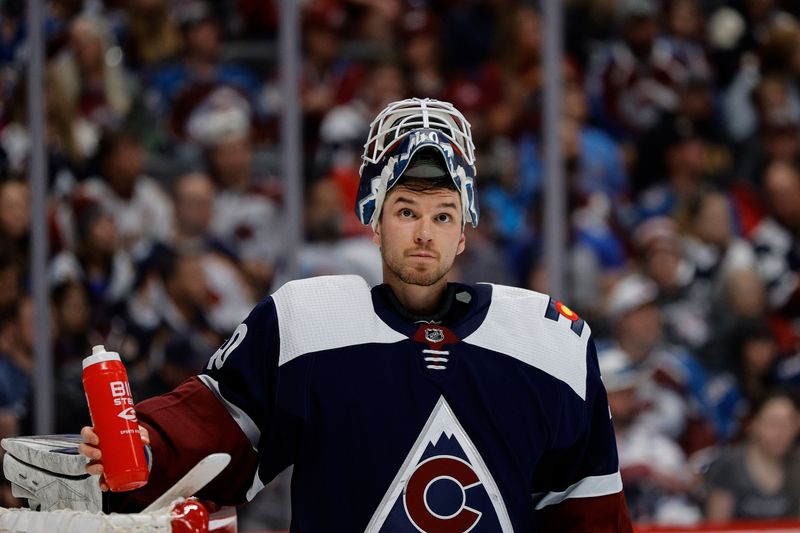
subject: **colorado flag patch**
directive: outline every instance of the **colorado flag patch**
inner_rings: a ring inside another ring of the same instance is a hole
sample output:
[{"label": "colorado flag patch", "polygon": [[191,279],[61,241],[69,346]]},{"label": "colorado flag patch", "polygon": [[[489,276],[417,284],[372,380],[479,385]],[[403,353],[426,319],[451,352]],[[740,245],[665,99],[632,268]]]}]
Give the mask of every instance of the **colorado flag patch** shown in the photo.
[{"label": "colorado flag patch", "polygon": [[366,533],[431,532],[464,533],[468,532],[481,533],[513,532],[508,514],[496,484],[479,453],[443,397],[437,403],[413,447],[385,495],[366,529]]}]

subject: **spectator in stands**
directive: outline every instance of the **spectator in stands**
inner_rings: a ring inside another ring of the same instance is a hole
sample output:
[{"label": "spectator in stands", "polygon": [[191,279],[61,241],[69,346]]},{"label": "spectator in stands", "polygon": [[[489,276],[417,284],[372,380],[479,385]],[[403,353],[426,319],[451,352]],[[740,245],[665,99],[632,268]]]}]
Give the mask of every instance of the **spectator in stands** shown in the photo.
[{"label": "spectator in stands", "polygon": [[[466,2],[452,5],[455,8],[439,11],[437,15],[441,22],[441,30],[446,64],[455,70],[466,71],[475,71],[488,61],[492,61],[495,56],[491,55],[493,42],[498,36],[499,30],[497,26],[498,19],[509,14],[516,16],[514,11],[509,12],[508,8],[516,6],[479,2]],[[436,6],[435,2],[428,5]]]},{"label": "spectator in stands", "polygon": [[654,282],[657,289],[657,301],[665,327],[665,335],[670,343],[695,349],[704,344],[709,336],[709,325],[707,321],[710,303],[708,293],[700,294],[693,289],[697,276],[695,265],[689,260],[683,247],[676,223],[669,217],[654,217],[639,225],[633,234],[633,239],[643,274]]},{"label": "spectator in stands", "polygon": [[140,71],[155,67],[178,56],[181,46],[181,35],[170,14],[172,3],[167,0],[137,0],[139,1],[125,3],[124,8],[126,12],[128,22],[126,39],[124,43],[125,59],[128,66]]},{"label": "spectator in stands", "polygon": [[509,138],[515,136],[520,128],[529,128],[537,124],[538,112],[532,104],[539,103],[543,79],[542,51],[543,37],[541,14],[537,8],[529,4],[517,5],[509,17],[500,18],[500,25],[497,31],[497,38],[501,46],[500,67],[488,61],[477,67],[462,69],[462,77],[482,92],[482,97],[490,103],[485,121],[479,121],[490,135]]},{"label": "spectator in stands", "polygon": [[656,216],[669,216],[681,221],[686,219],[689,204],[695,201],[701,189],[707,186],[707,160],[706,145],[690,121],[680,121],[672,125],[673,129],[663,139],[662,150],[663,150],[666,174],[638,196],[637,207],[638,222]]},{"label": "spectator in stands", "polygon": [[[73,104],[66,96],[64,89],[55,76],[50,74],[45,85],[45,137],[48,161],[48,184],[57,191],[71,190],[78,178],[85,175],[89,158],[93,155],[98,143],[98,133],[95,127],[78,114]],[[7,106],[2,109],[2,120],[0,120],[0,146],[7,156],[9,170],[15,174],[22,175],[26,172],[30,149],[30,139],[27,124],[27,83],[25,78],[21,78],[16,84]]]},{"label": "spectator in stands", "polygon": [[[698,355],[709,370],[713,372],[735,372],[737,358],[733,355],[743,346],[736,338],[743,331],[747,331],[752,323],[764,323],[768,315],[766,290],[763,282],[754,268],[732,270],[720,276],[718,290],[712,299],[708,321],[710,328],[709,342],[698,351]],[[774,333],[768,328],[769,336],[773,337]]]},{"label": "spectator in stands", "polygon": [[[51,301],[53,309],[53,327],[54,331],[53,352],[55,367],[55,400],[58,407],[55,418],[55,432],[60,433],[67,433],[79,423],[90,421],[86,399],[81,380],[82,368],[82,359],[91,353],[91,346],[104,343],[110,339],[117,346],[115,337],[106,339],[96,327],[99,321],[93,318],[93,311],[87,287],[82,283],[67,279],[53,288],[51,292]],[[122,346],[115,348],[122,350]]]},{"label": "spectator in stands", "polygon": [[403,73],[399,65],[393,62],[379,62],[370,66],[363,87],[346,103],[332,107],[323,117],[319,129],[320,145],[316,160],[320,173],[333,175],[342,188],[346,201],[354,200],[353,192],[358,181],[358,170],[361,164],[360,157],[363,147],[363,141],[373,116],[391,102],[403,99],[407,91]]},{"label": "spectator in stands", "polygon": [[197,250],[217,249],[221,252],[231,257],[235,257],[232,251],[226,248],[224,243],[214,238],[210,230],[211,223],[213,218],[214,200],[216,193],[215,185],[209,176],[200,172],[188,172],[177,177],[172,187],[172,197],[174,202],[175,222],[175,231],[171,243],[176,249]]},{"label": "spectator in stands", "polygon": [[706,518],[715,522],[746,519],[768,519],[797,517],[800,496],[789,491],[791,484],[787,477],[787,469],[791,457],[795,450],[795,443],[800,427],[800,413],[796,399],[785,392],[772,392],[752,407],[752,418],[747,428],[747,438],[745,442],[722,453],[707,474],[708,495],[706,503]]},{"label": "spectator in stands", "polygon": [[[298,255],[298,277],[303,278],[322,275],[345,274],[353,274],[361,276],[371,287],[380,284],[382,277],[380,251],[366,235],[346,238],[343,234],[343,219],[351,213],[343,209],[338,186],[331,179],[321,179],[312,183],[308,193],[304,212],[305,218],[306,243],[300,248]],[[280,272],[273,285],[280,286],[289,279],[286,272]]]},{"label": "spectator in stands", "polygon": [[20,65],[23,60],[20,56],[20,50],[25,40],[27,32],[23,23],[25,12],[25,2],[21,0],[7,0],[0,5],[0,18],[3,22],[4,30],[0,35],[0,81],[0,89],[4,97],[8,96],[5,80],[12,75],[14,65]]},{"label": "spectator in stands", "polygon": [[800,122],[785,119],[781,117],[771,120],[765,125],[762,144],[767,161],[774,162],[779,162],[794,163],[800,155],[800,141],[798,141],[798,135],[800,135]]},{"label": "spectator in stands", "polygon": [[[19,429],[19,424],[24,423],[28,428],[31,403],[32,387],[32,373],[33,365],[31,348],[33,339],[24,333],[32,333],[32,325],[27,324],[28,319],[32,319],[32,305],[29,297],[20,299],[14,316],[4,322],[0,330],[0,410],[6,430],[15,431]],[[21,330],[24,324],[26,331]],[[31,341],[30,345],[25,341]]]},{"label": "spectator in stands", "polygon": [[733,173],[733,166],[736,158],[726,131],[720,122],[720,114],[715,102],[715,95],[710,74],[700,77],[692,77],[677,88],[678,104],[675,110],[662,114],[661,118],[653,127],[648,129],[637,139],[631,191],[637,195],[655,184],[669,174],[667,166],[667,158],[670,153],[664,147],[676,143],[676,139],[683,130],[690,131],[702,146],[704,155],[702,175],[721,183],[728,183]]},{"label": "spectator in stands", "polygon": [[164,117],[174,108],[179,99],[190,93],[193,87],[222,85],[233,87],[245,94],[250,102],[255,100],[261,89],[261,85],[252,73],[236,65],[225,62],[221,58],[223,41],[219,21],[214,18],[211,9],[205,1],[193,0],[178,6],[177,12],[183,43],[182,53],[174,64],[163,67],[155,72],[149,82],[157,113]]},{"label": "spectator in stands", "polygon": [[120,243],[136,259],[144,257],[153,243],[158,240],[168,240],[174,228],[174,219],[173,208],[169,198],[156,181],[145,173],[146,154],[137,138],[125,131],[111,130],[103,135],[98,148],[97,158],[100,175],[89,179],[81,186],[78,195],[100,204],[109,213],[113,213]]},{"label": "spectator in stands", "polygon": [[609,131],[619,138],[630,140],[655,125],[663,113],[676,109],[678,102],[677,89],[693,75],[703,75],[709,69],[702,54],[683,57],[668,39],[659,36],[659,8],[655,0],[624,0],[618,4],[618,15],[621,26],[622,39],[602,48],[593,59],[589,86],[593,110],[597,120]]},{"label": "spectator in stands", "polygon": [[[317,149],[318,134],[324,115],[337,105],[346,104],[354,97],[362,81],[362,71],[356,63],[340,55],[342,36],[347,20],[341,6],[335,3],[319,2],[309,4],[304,12],[303,39],[303,62],[300,80],[304,138],[304,153],[312,156]],[[309,157],[305,160],[313,160]]]},{"label": "spectator in stands", "polygon": [[0,183],[0,242],[4,247],[8,247],[19,260],[22,271],[27,273],[30,255],[30,224],[31,220],[30,205],[30,192],[27,182],[16,180],[8,180]]},{"label": "spectator in stands", "polygon": [[239,257],[223,242],[213,236],[211,228],[216,190],[213,182],[209,176],[196,172],[190,172],[179,177],[173,186],[173,196],[175,204],[176,224],[174,237],[171,242],[161,244],[174,249],[197,254],[201,263],[211,296],[207,310],[210,323],[220,332],[231,333],[256,302],[253,297],[253,292],[240,265]]},{"label": "spectator in stands", "polygon": [[[791,387],[798,391],[800,371],[797,357],[781,358],[779,343],[762,313],[746,317],[739,315],[729,322],[729,326],[718,337],[718,353],[714,361],[716,373],[711,379],[708,388],[716,399],[717,426],[722,442],[728,442],[740,436],[742,424],[751,407],[758,404],[770,390],[776,387]],[[747,291],[746,284],[757,278],[752,272],[744,271],[737,274],[748,274],[740,277],[743,292]],[[761,302],[765,301],[762,288],[755,288],[761,292]],[[731,278],[732,283],[737,283],[736,278]]]},{"label": "spectator in stands", "polygon": [[152,368],[144,379],[134,381],[131,385],[134,398],[139,401],[171,391],[181,383],[199,372],[214,350],[212,346],[199,337],[176,334],[169,339],[164,347],[163,360]]},{"label": "spectator in stands", "polygon": [[[721,190],[708,189],[701,192],[688,207],[688,228],[683,243],[687,257],[695,266],[696,276],[711,284],[711,288],[718,290],[722,278],[735,270],[755,269],[755,256],[750,243],[735,234],[735,223],[732,212],[733,208],[728,198]],[[706,290],[707,295],[714,292]],[[694,284],[697,289],[698,282]]]},{"label": "spectator in stands", "polygon": [[221,332],[215,330],[209,319],[207,310],[211,307],[211,296],[200,255],[192,251],[175,250],[160,246],[151,259],[142,281],[128,303],[129,318],[133,327],[138,328],[142,343],[141,354],[149,369],[157,368],[163,363],[167,342],[179,335],[190,338],[199,344],[218,345],[222,339]]},{"label": "spectator in stands", "polygon": [[714,444],[717,436],[717,425],[716,398],[709,394],[707,373],[691,354],[682,347],[668,343],[665,337],[662,311],[657,304],[658,288],[652,281],[638,274],[632,274],[621,279],[611,290],[608,297],[607,308],[615,344],[628,355],[634,365],[649,372],[652,377],[642,385],[639,392],[648,406],[648,410],[642,414],[642,423],[652,431],[658,432],[680,443],[686,453],[691,454]]},{"label": "spectator in stands", "polygon": [[22,268],[22,258],[7,246],[0,248],[0,328],[2,328],[6,322],[12,319],[16,312],[17,306],[22,294],[23,278],[27,273]]},{"label": "spectator in stands", "polygon": [[[217,188],[210,231],[218,241],[225,243],[241,261],[250,281],[259,293],[265,292],[273,277],[276,262],[282,257],[283,246],[280,228],[282,224],[280,207],[277,202],[274,189],[270,189],[268,180],[258,172],[254,165],[254,147],[248,122],[238,120],[233,124],[205,136],[204,153],[208,171]],[[219,110],[210,109],[197,112],[206,118],[196,118],[200,123],[213,124]]]},{"label": "spectator in stands", "polygon": [[57,367],[72,362],[82,360],[87,354],[91,353],[91,346],[102,343],[100,338],[92,329],[92,317],[90,297],[86,286],[79,282],[67,279],[52,288],[51,295],[51,300],[53,308],[55,336],[53,347],[54,360]]},{"label": "spectator in stands", "polygon": [[396,41],[395,30],[395,23],[403,13],[406,8],[402,0],[351,0],[348,7],[355,20],[352,37],[379,51],[378,53],[387,54],[393,53]]},{"label": "spectator in stands", "polygon": [[781,311],[787,317],[800,317],[800,251],[797,244],[800,233],[800,172],[796,165],[783,162],[775,162],[766,168],[763,180],[763,188],[769,215],[762,220],[754,230],[751,238],[757,255],[759,272],[767,286],[770,308]]},{"label": "spectator in stands", "polygon": [[636,366],[622,350],[612,348],[598,352],[598,360],[603,381],[606,388],[620,459],[620,470],[625,488],[626,501],[633,520],[639,523],[690,524],[700,521],[701,515],[699,508],[693,503],[688,495],[695,487],[697,479],[679,446],[661,434],[652,431],[640,422],[640,414],[643,408],[642,399],[637,396],[637,390],[648,378],[647,371]]},{"label": "spectator in stands", "polygon": [[758,405],[766,395],[768,391],[778,385],[779,379],[777,371],[779,356],[778,346],[772,333],[767,324],[763,320],[741,325],[739,330],[731,335],[730,340],[732,363],[738,385],[744,398],[750,406]]},{"label": "spectator in stands", "polygon": [[401,18],[400,29],[403,46],[403,63],[405,71],[405,77],[408,81],[409,93],[423,97],[441,99],[448,84],[448,80],[445,74],[441,41],[437,32],[437,22],[430,9],[416,9],[404,13]]},{"label": "spectator in stands", "polygon": [[[800,95],[793,99],[787,77],[779,73],[771,73],[764,76],[754,87],[748,96],[753,102],[753,113],[757,122],[752,131],[740,144],[740,152],[736,164],[736,172],[747,184],[759,184],[762,180],[762,172],[775,159],[789,163],[798,155],[798,144],[795,140],[800,122]],[[747,108],[741,109],[730,110],[727,116],[746,116]]]},{"label": "spectator in stands", "polygon": [[481,208],[489,230],[502,251],[505,260],[513,271],[516,282],[521,284],[530,265],[529,257],[534,256],[537,243],[537,231],[536,222],[528,210],[535,200],[535,190],[523,178],[516,163],[519,157],[516,146],[512,143],[498,140],[492,148],[492,159],[495,164],[493,170],[493,179],[484,186],[480,194]]},{"label": "spectator in stands", "polygon": [[[601,193],[616,205],[627,201],[628,187],[628,178],[619,145],[603,131],[589,124],[586,94],[573,68],[565,68],[566,80],[564,90],[564,117],[561,129],[567,169],[572,180],[571,187],[575,194],[585,197]],[[522,179],[534,189],[537,195],[541,195],[544,182],[544,174],[541,135],[523,134],[519,144]]]},{"label": "spectator in stands", "polygon": [[[570,214],[570,272],[572,283],[571,301],[585,313],[596,309],[605,287],[618,277],[627,259],[617,227],[628,203],[628,179],[619,145],[601,130],[588,124],[587,97],[574,66],[567,64],[565,68],[564,113],[560,129],[564,153],[567,185],[568,207]],[[523,133],[517,145],[521,190],[528,191],[541,203],[544,194],[543,145],[540,134]],[[490,188],[488,194],[495,194]]]},{"label": "spectator in stands", "polygon": [[[725,124],[732,138],[738,142],[745,141],[763,127],[766,121],[780,117],[795,122],[800,118],[800,99],[796,87],[792,87],[791,76],[800,29],[794,18],[775,9],[774,1],[761,2],[758,9],[765,8],[761,13],[740,19],[742,23],[750,25],[745,31],[744,39],[750,41],[751,49],[739,48],[741,56],[736,67],[736,72],[723,97]],[[746,2],[748,9],[756,6],[760,2]]]},{"label": "spectator in stands", "polygon": [[133,264],[130,256],[126,250],[122,248],[118,239],[117,216],[101,205],[89,202],[80,206],[76,215],[78,242],[76,251],[64,250],[54,257],[50,266],[50,281],[53,286],[68,281],[86,284],[88,288],[94,322],[103,321],[128,298],[133,285],[135,276]]},{"label": "spectator in stands", "polygon": [[[34,368],[34,345],[35,339],[38,334],[34,317],[34,307],[32,298],[26,295],[19,299],[14,316],[1,327],[0,335],[0,359],[7,359],[7,364],[5,369],[7,381],[3,384],[6,388],[5,399],[0,403],[14,408],[26,428],[30,427],[30,406],[32,402],[32,383]],[[50,311],[48,307],[46,319],[50,320]]]},{"label": "spectator in stands", "polygon": [[664,10],[667,39],[671,44],[677,55],[684,63],[701,65],[705,62],[708,75],[711,67],[707,61],[703,44],[704,38],[704,20],[703,7],[692,0],[671,0],[665,4]]},{"label": "spectator in stands", "polygon": [[52,71],[53,81],[61,86],[69,104],[81,116],[97,127],[118,127],[130,111],[132,98],[131,87],[122,68],[123,57],[119,47],[114,46],[107,21],[94,16],[81,16],[71,21],[69,27],[69,45],[53,60]]}]

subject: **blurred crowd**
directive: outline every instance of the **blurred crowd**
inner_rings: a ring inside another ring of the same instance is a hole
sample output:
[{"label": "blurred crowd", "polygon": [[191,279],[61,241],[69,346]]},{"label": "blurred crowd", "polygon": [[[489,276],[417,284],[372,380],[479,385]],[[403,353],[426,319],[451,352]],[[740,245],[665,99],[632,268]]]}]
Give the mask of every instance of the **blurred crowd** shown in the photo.
[{"label": "blurred crowd", "polygon": [[[567,294],[558,295],[592,324],[617,435],[622,475],[632,516],[641,524],[800,517],[800,406],[795,395],[800,389],[800,3],[789,0],[565,0],[564,107],[559,130],[564,148],[568,209]],[[48,0],[46,4],[45,114],[52,344],[56,366],[57,432],[75,432],[88,421],[80,378],[80,361],[96,343],[118,350],[128,368],[137,401],[167,391],[198,370],[256,302],[288,280],[279,131],[281,112],[277,40],[279,17],[277,0]],[[380,259],[369,232],[352,214],[361,152],[370,119],[389,102],[412,96],[452,101],[471,121],[476,148],[481,225],[467,229],[468,248],[456,265],[454,280],[503,283],[547,291],[542,255],[544,170],[542,149],[543,23],[538,2],[521,0],[303,0],[301,98],[305,239],[298,252],[299,276],[350,273],[380,284]],[[0,436],[32,433],[32,348],[36,334],[30,290],[30,136],[26,118],[26,1],[0,1]],[[287,525],[286,474],[244,511],[244,529]],[[0,505],[15,505],[5,486]]]}]

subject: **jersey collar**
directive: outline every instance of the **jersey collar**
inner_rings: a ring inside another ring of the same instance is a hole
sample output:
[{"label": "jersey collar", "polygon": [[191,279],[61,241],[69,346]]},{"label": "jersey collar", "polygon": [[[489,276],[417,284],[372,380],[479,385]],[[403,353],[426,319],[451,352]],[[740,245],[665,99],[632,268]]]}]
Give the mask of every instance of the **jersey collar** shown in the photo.
[{"label": "jersey collar", "polygon": [[377,315],[391,328],[409,337],[413,337],[420,324],[428,323],[446,326],[452,330],[459,338],[464,338],[478,328],[485,318],[491,298],[491,285],[486,284],[470,285],[455,283],[448,283],[445,293],[436,312],[428,316],[414,314],[405,309],[394,294],[389,286],[385,284],[378,285],[372,289],[373,306]]}]

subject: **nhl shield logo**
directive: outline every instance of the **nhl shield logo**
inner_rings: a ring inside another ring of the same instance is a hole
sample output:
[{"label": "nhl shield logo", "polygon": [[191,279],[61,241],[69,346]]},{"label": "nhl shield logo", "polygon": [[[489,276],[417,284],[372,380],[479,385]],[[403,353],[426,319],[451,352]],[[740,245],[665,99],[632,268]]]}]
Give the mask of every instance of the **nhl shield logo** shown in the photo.
[{"label": "nhl shield logo", "polygon": [[426,424],[367,527],[366,533],[410,532],[495,533],[512,533],[511,523],[503,500],[496,484],[478,451],[444,399],[440,398]]},{"label": "nhl shield logo", "polygon": [[432,343],[440,343],[445,339],[445,335],[443,329],[433,328],[425,328],[425,336],[426,340]]}]

